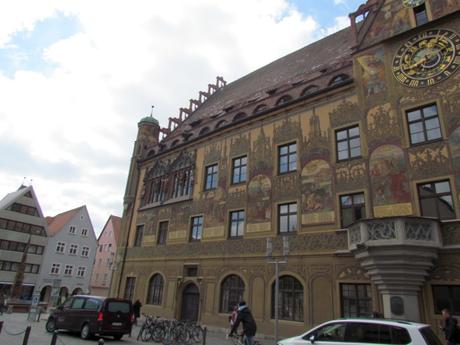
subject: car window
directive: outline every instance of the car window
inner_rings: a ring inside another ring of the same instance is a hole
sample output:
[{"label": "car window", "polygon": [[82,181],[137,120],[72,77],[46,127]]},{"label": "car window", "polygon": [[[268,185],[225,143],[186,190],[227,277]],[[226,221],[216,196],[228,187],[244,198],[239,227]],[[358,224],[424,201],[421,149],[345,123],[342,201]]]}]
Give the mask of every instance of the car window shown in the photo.
[{"label": "car window", "polygon": [[425,340],[427,345],[442,345],[441,341],[438,338],[430,327],[425,327],[420,329],[420,332]]},{"label": "car window", "polygon": [[63,308],[69,308],[71,305],[73,301],[73,298],[70,298],[66,300],[62,305]]},{"label": "car window", "polygon": [[130,304],[126,302],[116,301],[109,301],[107,307],[107,311],[110,312],[116,313],[118,312],[125,313],[129,313],[130,311]]},{"label": "car window", "polygon": [[82,309],[83,305],[85,301],[85,299],[83,298],[75,298],[73,301],[71,309]]},{"label": "car window", "polygon": [[86,310],[98,310],[101,304],[100,300],[94,299],[92,298],[88,298],[85,303],[84,308]]},{"label": "car window", "polygon": [[410,336],[408,331],[405,328],[401,327],[392,326],[391,329],[392,340],[392,344],[407,344],[411,343],[412,340]]},{"label": "car window", "polygon": [[314,332],[315,333],[310,334],[310,336],[314,334],[315,334],[315,340],[320,341],[343,341],[345,336],[346,324],[344,323],[332,323],[334,324],[329,324],[322,327]]},{"label": "car window", "polygon": [[351,322],[347,324],[345,339],[346,342],[374,343],[379,343],[379,324]]}]

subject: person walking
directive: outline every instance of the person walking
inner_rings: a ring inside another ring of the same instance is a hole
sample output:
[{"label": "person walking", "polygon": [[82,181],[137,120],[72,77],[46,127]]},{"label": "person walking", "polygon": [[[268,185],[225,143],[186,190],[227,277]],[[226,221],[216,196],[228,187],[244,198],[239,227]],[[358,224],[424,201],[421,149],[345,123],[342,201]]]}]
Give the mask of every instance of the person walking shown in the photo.
[{"label": "person walking", "polygon": [[241,301],[238,306],[238,314],[236,319],[234,323],[228,336],[231,337],[237,330],[240,323],[244,324],[243,325],[243,341],[244,345],[254,345],[254,338],[257,330],[257,326],[252,314],[245,301]]},{"label": "person walking", "polygon": [[138,298],[133,305],[133,310],[135,318],[134,319],[134,323],[137,327],[137,320],[140,316],[140,312],[142,305]]},{"label": "person walking", "polygon": [[232,328],[236,320],[238,313],[238,306],[234,306],[234,307],[230,316],[229,317],[230,329]]},{"label": "person walking", "polygon": [[0,315],[4,315],[3,314],[5,303],[5,298],[3,293],[0,293]]},{"label": "person walking", "polygon": [[457,330],[457,320],[450,315],[450,310],[446,308],[442,310],[442,318],[444,322],[444,326],[442,328],[443,332],[444,330],[445,337],[447,341],[447,345],[453,345],[457,344],[458,331]]}]

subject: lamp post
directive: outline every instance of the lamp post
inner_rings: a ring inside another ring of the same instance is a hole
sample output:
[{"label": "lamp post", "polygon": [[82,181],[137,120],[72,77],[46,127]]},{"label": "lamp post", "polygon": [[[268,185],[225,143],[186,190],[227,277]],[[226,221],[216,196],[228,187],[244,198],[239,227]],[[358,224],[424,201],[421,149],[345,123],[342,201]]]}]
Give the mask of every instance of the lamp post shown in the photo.
[{"label": "lamp post", "polygon": [[273,254],[273,242],[272,238],[267,238],[267,263],[276,265],[275,266],[275,311],[274,309],[275,325],[274,333],[275,339],[275,345],[276,345],[278,341],[279,325],[279,265],[287,263],[287,257],[289,253],[289,244],[288,237],[284,236],[283,235],[282,258],[276,257]]}]

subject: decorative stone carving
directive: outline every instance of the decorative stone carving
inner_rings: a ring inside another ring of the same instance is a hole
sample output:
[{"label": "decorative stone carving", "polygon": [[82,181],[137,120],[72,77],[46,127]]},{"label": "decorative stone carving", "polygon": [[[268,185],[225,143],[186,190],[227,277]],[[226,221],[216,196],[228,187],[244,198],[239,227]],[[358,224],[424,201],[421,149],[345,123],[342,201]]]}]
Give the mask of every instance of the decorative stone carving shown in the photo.
[{"label": "decorative stone carving", "polygon": [[387,222],[383,221],[376,222],[369,222],[367,230],[368,234],[368,240],[385,240],[396,239],[396,234],[395,223],[392,221]]},{"label": "decorative stone carving", "polygon": [[444,245],[451,245],[460,244],[460,223],[446,223],[448,224],[443,224],[442,229],[442,236]]},{"label": "decorative stone carving", "polygon": [[360,225],[358,224],[353,226],[348,230],[349,234],[349,240],[350,244],[358,243],[361,242],[361,232]]},{"label": "decorative stone carving", "polygon": [[459,267],[454,265],[445,266],[441,265],[443,266],[437,266],[432,272],[430,276],[430,280],[433,281],[460,281],[460,269]]},{"label": "decorative stone carving", "polygon": [[337,277],[338,279],[347,280],[368,280],[369,278],[362,267],[356,266],[350,266],[342,269],[338,272]]},{"label": "decorative stone carving", "polygon": [[409,240],[429,241],[433,240],[433,236],[431,226],[431,224],[424,223],[420,222],[412,222],[406,221],[405,224],[405,238]]}]

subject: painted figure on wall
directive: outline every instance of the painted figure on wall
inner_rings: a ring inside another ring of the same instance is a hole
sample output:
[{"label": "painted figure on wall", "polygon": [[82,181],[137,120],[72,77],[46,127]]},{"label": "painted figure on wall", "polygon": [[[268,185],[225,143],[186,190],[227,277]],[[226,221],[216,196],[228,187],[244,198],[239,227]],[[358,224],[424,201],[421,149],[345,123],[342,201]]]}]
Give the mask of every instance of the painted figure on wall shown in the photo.
[{"label": "painted figure on wall", "polygon": [[409,9],[403,6],[402,1],[390,1],[385,4],[382,8],[382,10],[375,21],[370,31],[368,36],[372,42],[389,37],[410,29],[411,27],[410,18],[410,14]]},{"label": "painted figure on wall", "polygon": [[267,176],[263,175],[257,175],[249,181],[248,190],[248,219],[252,222],[266,222],[271,220],[271,181]]},{"label": "painted figure on wall", "polygon": [[396,112],[389,102],[385,104],[374,107],[369,110],[366,118],[367,124],[367,128],[369,135],[369,144],[371,147],[380,141],[380,142],[384,140],[388,142],[390,139],[394,142],[395,140],[399,141],[401,136]]},{"label": "painted figure on wall", "polygon": [[409,185],[406,174],[406,165],[403,152],[400,147],[393,145],[382,145],[372,152],[370,160],[370,172],[374,195],[374,206],[402,203],[410,201],[410,192]]},{"label": "painted figure on wall", "polygon": [[433,19],[436,19],[446,14],[454,11],[460,9],[460,2],[457,0],[431,0],[430,2],[431,12],[433,16]]},{"label": "painted figure on wall", "polygon": [[308,223],[316,223],[328,221],[331,221],[331,210],[333,218],[332,174],[331,168],[327,161],[321,159],[317,159],[309,162],[302,170],[302,214],[310,214],[306,218]]},{"label": "painted figure on wall", "polygon": [[386,90],[385,75],[384,60],[384,53],[383,49],[379,49],[372,54],[368,54],[358,57],[357,60],[361,67],[363,84],[365,91],[365,95],[368,96],[374,95],[382,92]]},{"label": "painted figure on wall", "polygon": [[273,172],[272,166],[273,148],[271,138],[266,135],[263,126],[253,144],[251,155],[252,159],[249,163],[250,165],[250,176],[255,177],[258,175],[263,175],[270,176]]}]

